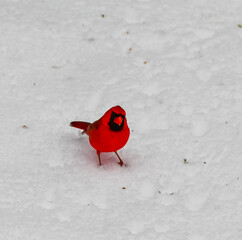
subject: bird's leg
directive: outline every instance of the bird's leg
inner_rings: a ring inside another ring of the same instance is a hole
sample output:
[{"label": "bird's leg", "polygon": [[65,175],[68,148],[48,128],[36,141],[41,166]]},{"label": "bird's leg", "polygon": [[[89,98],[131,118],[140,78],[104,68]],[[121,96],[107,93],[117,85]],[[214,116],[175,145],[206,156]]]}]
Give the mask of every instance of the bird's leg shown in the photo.
[{"label": "bird's leg", "polygon": [[122,160],[116,151],[115,152],[115,153],[119,159],[121,161],[117,163],[121,166],[124,164]]},{"label": "bird's leg", "polygon": [[103,164],[101,164],[100,151],[97,151],[97,153],[99,161],[99,165],[101,166]]}]

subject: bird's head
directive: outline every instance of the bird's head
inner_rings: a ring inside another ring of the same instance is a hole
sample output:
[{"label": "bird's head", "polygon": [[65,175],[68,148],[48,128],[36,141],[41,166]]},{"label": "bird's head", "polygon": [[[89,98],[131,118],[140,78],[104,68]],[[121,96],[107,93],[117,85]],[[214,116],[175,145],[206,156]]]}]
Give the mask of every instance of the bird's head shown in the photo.
[{"label": "bird's head", "polygon": [[116,132],[120,131],[124,128],[127,127],[126,113],[124,109],[123,108],[119,106],[115,106],[115,107],[110,108],[104,115],[102,118],[104,122],[104,124],[108,125],[111,130]]}]

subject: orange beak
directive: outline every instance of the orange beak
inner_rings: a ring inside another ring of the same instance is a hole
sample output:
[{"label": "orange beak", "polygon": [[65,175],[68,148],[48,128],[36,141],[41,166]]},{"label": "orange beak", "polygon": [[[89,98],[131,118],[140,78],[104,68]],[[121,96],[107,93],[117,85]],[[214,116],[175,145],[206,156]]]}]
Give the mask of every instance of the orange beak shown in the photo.
[{"label": "orange beak", "polygon": [[121,116],[116,117],[113,121],[115,123],[119,125],[119,127],[122,123],[123,119]]}]

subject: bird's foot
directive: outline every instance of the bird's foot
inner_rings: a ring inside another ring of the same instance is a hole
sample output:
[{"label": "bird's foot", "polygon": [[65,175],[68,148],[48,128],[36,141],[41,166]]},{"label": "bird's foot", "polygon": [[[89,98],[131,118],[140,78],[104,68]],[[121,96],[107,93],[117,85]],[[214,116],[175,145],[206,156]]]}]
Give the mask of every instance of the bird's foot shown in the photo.
[{"label": "bird's foot", "polygon": [[122,167],[124,163],[122,162],[124,161],[121,161],[117,163]]},{"label": "bird's foot", "polygon": [[122,162],[124,161],[121,161],[117,163],[122,167],[124,166],[125,167],[128,165]]},{"label": "bird's foot", "polygon": [[123,162],[121,158],[120,157],[116,151],[115,153],[117,156],[119,160],[118,164],[122,167],[123,165],[126,166]]}]

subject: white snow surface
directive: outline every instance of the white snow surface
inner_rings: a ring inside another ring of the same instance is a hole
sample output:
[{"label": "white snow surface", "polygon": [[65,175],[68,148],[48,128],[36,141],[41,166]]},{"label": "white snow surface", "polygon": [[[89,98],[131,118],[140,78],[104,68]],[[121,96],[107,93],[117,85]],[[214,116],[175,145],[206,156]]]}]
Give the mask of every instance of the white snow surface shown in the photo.
[{"label": "white snow surface", "polygon": [[[95,0],[91,1],[85,0],[0,0],[0,179],[0,240],[7,240],[68,240],[110,239],[171,240],[242,240],[242,38],[242,0],[133,0]],[[120,104],[126,111],[131,134],[128,144],[119,153],[127,167],[120,167],[117,163],[117,157],[112,153],[102,153],[103,166],[99,167],[96,152],[89,144],[88,139],[76,129],[69,127],[69,122],[76,120],[95,121],[109,108]]]}]

